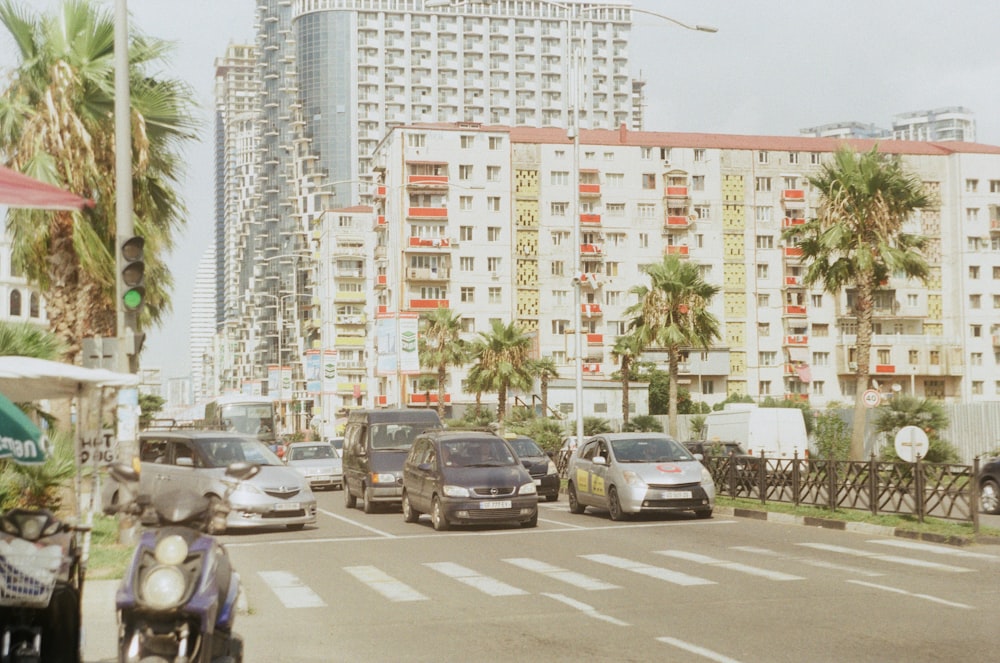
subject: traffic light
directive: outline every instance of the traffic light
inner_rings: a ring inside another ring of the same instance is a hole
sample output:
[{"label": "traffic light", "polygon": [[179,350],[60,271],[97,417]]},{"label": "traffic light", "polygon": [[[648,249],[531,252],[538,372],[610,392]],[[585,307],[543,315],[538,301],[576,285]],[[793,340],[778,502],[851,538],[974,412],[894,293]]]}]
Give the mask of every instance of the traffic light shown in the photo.
[{"label": "traffic light", "polygon": [[122,289],[122,304],[126,312],[137,312],[141,307],[145,298],[145,289],[144,282],[145,264],[143,259],[144,239],[136,236],[128,239],[121,245],[122,267],[121,271]]}]

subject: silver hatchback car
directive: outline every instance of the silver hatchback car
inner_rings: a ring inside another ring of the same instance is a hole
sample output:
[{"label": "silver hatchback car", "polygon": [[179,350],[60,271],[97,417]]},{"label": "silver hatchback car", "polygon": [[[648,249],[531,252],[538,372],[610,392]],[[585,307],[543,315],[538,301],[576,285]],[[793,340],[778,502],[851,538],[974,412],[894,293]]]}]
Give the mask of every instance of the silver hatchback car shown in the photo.
[{"label": "silver hatchback car", "polygon": [[588,506],[608,510],[613,520],[622,520],[633,514],[653,512],[692,511],[700,518],[711,518],[715,500],[715,486],[710,474],[700,461],[683,446],[668,436],[657,433],[615,433],[591,437],[575,451],[569,462],[567,492],[570,511],[581,515]]},{"label": "silver hatchback car", "polygon": [[211,499],[221,497],[226,491],[224,480],[226,467],[233,462],[244,461],[260,465],[262,470],[251,479],[241,482],[229,498],[231,509],[227,519],[227,528],[236,529],[275,527],[298,529],[316,522],[316,500],[306,479],[296,471],[285,466],[280,459],[255,437],[222,431],[183,430],[179,431],[147,431],[140,434],[139,447],[141,466],[139,492],[153,494],[179,488],[192,490]]}]

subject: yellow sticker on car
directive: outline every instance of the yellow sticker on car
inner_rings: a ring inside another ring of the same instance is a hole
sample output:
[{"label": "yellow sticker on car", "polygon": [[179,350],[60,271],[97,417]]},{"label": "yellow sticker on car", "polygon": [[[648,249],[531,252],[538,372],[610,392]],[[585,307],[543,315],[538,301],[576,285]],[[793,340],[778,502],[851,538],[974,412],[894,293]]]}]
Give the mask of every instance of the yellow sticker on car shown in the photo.
[{"label": "yellow sticker on car", "polygon": [[596,475],[591,475],[591,490],[592,494],[601,496],[605,495],[605,485],[604,478],[600,476]]},{"label": "yellow sticker on car", "polygon": [[584,492],[589,492],[589,488],[588,479],[589,474],[586,470],[580,469],[576,469],[576,478],[577,490]]}]

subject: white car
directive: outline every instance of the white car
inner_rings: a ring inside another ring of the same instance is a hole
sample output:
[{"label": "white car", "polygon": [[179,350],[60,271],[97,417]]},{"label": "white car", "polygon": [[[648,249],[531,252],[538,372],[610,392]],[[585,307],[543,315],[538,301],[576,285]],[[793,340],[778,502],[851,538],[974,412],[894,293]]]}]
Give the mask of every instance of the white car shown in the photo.
[{"label": "white car", "polygon": [[326,488],[339,489],[343,487],[343,476],[342,461],[335,447],[327,442],[300,442],[288,445],[283,459],[288,467],[297,471],[307,480],[313,489]]},{"label": "white car", "polygon": [[701,462],[682,445],[666,435],[658,433],[615,433],[599,435],[587,439],[570,459],[567,475],[567,495],[571,512],[582,514],[588,506],[607,510],[613,520],[622,520],[633,514],[656,512],[692,511],[700,518],[711,518],[715,500],[715,487],[711,475]]}]

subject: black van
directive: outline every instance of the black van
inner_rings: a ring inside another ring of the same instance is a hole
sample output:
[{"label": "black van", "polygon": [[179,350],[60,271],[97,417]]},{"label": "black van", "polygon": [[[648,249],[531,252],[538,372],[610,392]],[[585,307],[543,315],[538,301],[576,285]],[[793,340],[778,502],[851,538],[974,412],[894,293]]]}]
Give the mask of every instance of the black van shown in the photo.
[{"label": "black van", "polygon": [[371,514],[376,504],[401,504],[403,465],[414,439],[424,430],[441,428],[442,424],[435,410],[426,409],[376,409],[350,411],[345,429],[342,453],[345,503],[348,508],[355,508],[359,497],[363,500],[363,511]]}]

